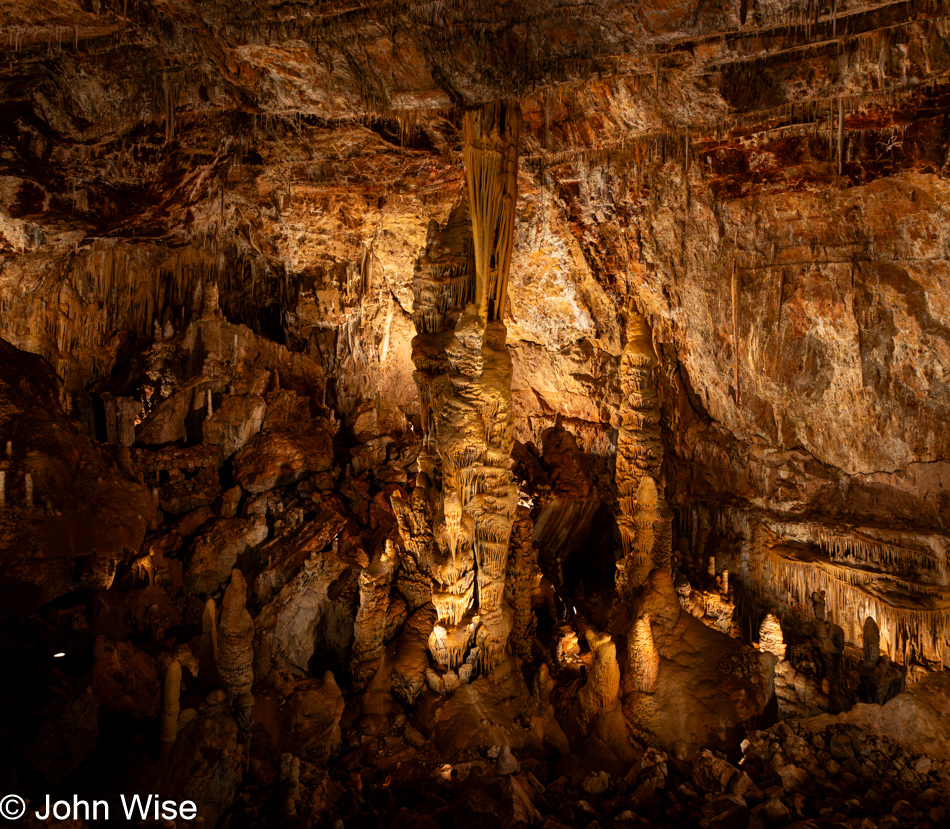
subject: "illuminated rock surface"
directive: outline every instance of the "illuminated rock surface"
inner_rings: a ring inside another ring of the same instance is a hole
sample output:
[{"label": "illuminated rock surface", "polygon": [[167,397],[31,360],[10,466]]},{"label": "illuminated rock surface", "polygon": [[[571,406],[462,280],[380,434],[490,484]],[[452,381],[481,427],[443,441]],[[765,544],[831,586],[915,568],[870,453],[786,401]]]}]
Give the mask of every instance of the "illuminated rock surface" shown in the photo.
[{"label": "illuminated rock surface", "polygon": [[950,519],[950,314],[948,153],[950,8],[944,1],[746,0],[319,3],[10,0],[0,11],[0,638],[3,648],[0,789],[40,804],[51,786],[92,799],[139,791],[195,800],[205,827],[763,826],[943,826],[949,817]]}]

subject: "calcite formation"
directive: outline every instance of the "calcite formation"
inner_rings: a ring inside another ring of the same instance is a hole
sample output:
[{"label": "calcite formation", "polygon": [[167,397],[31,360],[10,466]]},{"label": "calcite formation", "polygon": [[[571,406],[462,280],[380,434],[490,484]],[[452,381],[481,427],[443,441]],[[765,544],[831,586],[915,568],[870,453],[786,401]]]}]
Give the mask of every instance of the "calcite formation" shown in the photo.
[{"label": "calcite formation", "polygon": [[511,639],[513,648],[522,660],[530,660],[537,622],[533,607],[535,591],[539,588],[542,576],[537,560],[537,551],[533,542],[533,523],[527,508],[519,507],[512,532],[505,587],[505,597],[512,610],[512,630]]},{"label": "calcite formation", "polygon": [[[197,804],[198,817],[157,815],[180,829],[346,826],[882,826],[921,829],[946,825],[950,800],[950,498],[948,225],[950,221],[950,6],[943,0],[749,0],[313,3],[8,0],[0,10],[0,659],[3,819],[16,791],[34,807],[59,790],[93,801],[126,791]],[[79,811],[61,824],[96,824]]]},{"label": "calcite formation", "polygon": [[514,236],[514,204],[517,193],[517,150],[521,119],[517,106],[490,105],[465,115],[466,197],[443,228],[430,226],[427,248],[417,264],[414,280],[416,337],[413,341],[414,376],[419,389],[425,452],[412,505],[397,504],[403,541],[420,570],[428,573],[433,582],[432,600],[438,616],[430,640],[430,652],[443,669],[456,670],[475,646],[478,666],[489,670],[507,654],[512,614],[504,599],[506,564],[518,493],[508,465],[513,443],[513,417],[511,409],[511,365],[503,317]]},{"label": "calcite formation", "polygon": [[821,596],[822,614],[832,613],[847,624],[846,638],[857,647],[862,647],[865,620],[871,619],[879,626],[881,647],[891,658],[905,663],[915,658],[950,665],[947,637],[950,628],[950,596],[945,585],[933,579],[925,570],[921,577],[908,579],[879,567],[859,567],[826,555],[819,547],[793,542],[783,542],[767,531],[754,536],[762,546],[755,560],[757,582],[763,594],[771,593],[766,585],[781,584],[789,600],[803,613],[812,603],[812,596]]},{"label": "calcite formation", "polygon": [[671,569],[672,539],[671,518],[663,493],[663,445],[660,432],[660,416],[654,375],[657,365],[651,330],[642,314],[632,309],[629,316],[627,342],[621,362],[621,386],[623,394],[620,411],[621,423],[617,440],[616,483],[620,515],[618,519],[624,555],[623,561],[618,564],[618,590],[624,598],[634,594],[653,568]]},{"label": "calcite formation", "polygon": [[235,568],[231,574],[231,580],[225,592],[218,636],[217,668],[223,685],[232,703],[250,692],[253,681],[253,650],[254,622],[246,608],[247,596],[247,586],[241,571]]},{"label": "calcite formation", "polygon": [[604,714],[615,710],[619,703],[619,696],[621,676],[616,653],[616,646],[609,635],[589,628],[585,636],[592,655],[591,668],[586,682],[578,693],[579,726],[583,732],[589,732],[597,718]]},{"label": "calcite formation", "polygon": [[162,757],[167,756],[173,746],[178,734],[180,707],[180,690],[182,674],[181,665],[177,660],[173,660],[169,665],[166,672],[164,681],[161,720],[160,744]]},{"label": "calcite formation", "polygon": [[759,628],[759,646],[761,650],[775,655],[780,662],[785,658],[786,648],[780,623],[776,616],[770,612],[763,620]]},{"label": "calcite formation", "polygon": [[629,691],[648,693],[654,693],[656,686],[656,682],[659,669],[659,657],[653,639],[649,613],[645,612],[639,615],[628,638],[628,666],[627,671]]},{"label": "calcite formation", "polygon": [[397,562],[393,546],[388,540],[382,552],[360,575],[360,604],[354,625],[354,637],[350,655],[350,673],[357,688],[363,688],[378,668],[385,644],[387,615],[390,605],[390,587]]}]

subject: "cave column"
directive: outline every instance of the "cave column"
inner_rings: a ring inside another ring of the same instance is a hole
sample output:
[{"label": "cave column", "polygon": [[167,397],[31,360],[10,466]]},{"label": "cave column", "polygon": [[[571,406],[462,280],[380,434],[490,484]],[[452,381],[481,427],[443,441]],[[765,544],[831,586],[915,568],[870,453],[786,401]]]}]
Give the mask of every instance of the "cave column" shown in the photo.
[{"label": "cave column", "polygon": [[618,592],[625,601],[636,593],[654,566],[670,573],[672,564],[672,518],[664,497],[664,482],[662,473],[663,449],[659,425],[660,417],[654,373],[658,360],[653,346],[651,329],[644,316],[632,309],[629,315],[627,344],[621,362],[622,402],[615,477],[620,511],[619,525],[625,558],[618,562],[617,583]]},{"label": "cave column", "polygon": [[509,467],[513,442],[513,416],[511,406],[511,364],[503,317],[514,238],[514,213],[517,195],[517,150],[522,116],[517,104],[493,103],[465,114],[465,128],[466,191],[443,228],[431,222],[426,248],[415,265],[413,321],[418,332],[413,341],[414,378],[419,390],[423,437],[419,479],[410,504],[394,498],[409,572],[416,571],[429,577],[437,620],[428,645],[438,667],[445,672],[457,671],[466,661],[488,672],[507,655],[512,613],[505,600],[505,576],[511,532],[517,506],[517,489]]},{"label": "cave column", "polygon": [[[506,340],[507,330],[502,320],[507,297],[507,285],[514,244],[514,222],[517,197],[518,152],[522,115],[517,103],[493,103],[466,113],[464,125],[466,174],[472,225],[475,273],[475,308],[467,307],[456,331],[469,317],[468,331],[474,322],[482,337],[472,341],[468,349],[480,351],[480,371],[458,389],[478,413],[479,429],[476,452],[471,452],[458,480],[464,510],[473,516],[479,621],[477,641],[481,666],[487,671],[506,656],[512,623],[511,610],[504,601],[506,569],[511,533],[517,507],[517,488],[509,467],[513,443],[514,419],[511,404],[512,364]],[[470,317],[477,308],[477,323]]]}]

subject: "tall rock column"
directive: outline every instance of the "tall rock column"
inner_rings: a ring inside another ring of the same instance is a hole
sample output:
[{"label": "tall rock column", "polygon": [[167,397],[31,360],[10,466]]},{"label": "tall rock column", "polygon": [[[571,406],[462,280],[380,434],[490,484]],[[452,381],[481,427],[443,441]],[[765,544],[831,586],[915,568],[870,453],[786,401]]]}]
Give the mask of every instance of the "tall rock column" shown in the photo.
[{"label": "tall rock column", "polygon": [[[502,321],[514,238],[514,212],[517,195],[517,149],[522,115],[516,105],[496,103],[468,113],[465,119],[466,198],[451,214],[444,228],[431,223],[426,249],[417,263],[414,279],[414,322],[418,333],[413,342],[414,378],[419,389],[423,430],[420,483],[426,495],[413,493],[419,508],[411,512],[407,504],[399,503],[400,533],[419,570],[429,575],[437,621],[428,645],[442,670],[455,670],[465,659],[488,671],[506,656],[511,628],[511,612],[504,600],[506,567],[511,531],[517,505],[517,488],[508,465],[513,445],[513,416],[511,408],[511,362]],[[420,544],[424,537],[412,515],[431,514],[432,542]]]},{"label": "tall rock column", "polygon": [[450,378],[453,368],[447,352],[462,312],[475,299],[475,275],[472,230],[466,193],[443,226],[433,219],[430,223],[426,247],[417,260],[413,279],[414,297],[413,320],[417,333],[412,342],[413,375],[419,392],[423,442],[419,458],[420,473],[408,502],[395,496],[393,502],[402,540],[400,588],[413,597],[413,606],[423,602],[414,598],[425,580],[425,601],[431,601],[436,611],[436,623],[429,639],[429,649],[440,669],[455,670],[465,659],[475,639],[475,590],[474,519],[463,507],[460,489],[444,486],[442,455],[438,441],[437,419],[454,393]]},{"label": "tall rock column", "polygon": [[663,449],[659,425],[660,419],[654,373],[657,361],[649,325],[640,313],[630,311],[627,343],[621,362],[621,385],[623,394],[615,476],[620,510],[619,526],[623,545],[624,559],[618,563],[617,586],[622,598],[626,599],[635,594],[654,566],[670,572],[672,564],[672,516],[664,498],[664,484],[662,474]]},{"label": "tall rock column", "polygon": [[[506,567],[511,533],[517,507],[517,489],[509,465],[513,444],[514,418],[511,403],[512,364],[506,340],[507,331],[502,319],[506,305],[508,279],[514,243],[514,222],[517,197],[518,149],[522,117],[518,104],[494,103],[466,113],[464,125],[466,175],[472,223],[475,272],[475,302],[465,312],[456,329],[456,337],[448,353],[453,366],[452,385],[457,396],[477,415],[460,420],[474,431],[464,453],[455,453],[455,461],[463,460],[454,483],[461,490],[463,507],[474,518],[479,620],[477,638],[480,665],[488,671],[505,657],[512,624],[511,610],[504,600]],[[457,433],[454,422],[447,431],[450,445]],[[442,424],[448,425],[450,418],[442,418]]]}]

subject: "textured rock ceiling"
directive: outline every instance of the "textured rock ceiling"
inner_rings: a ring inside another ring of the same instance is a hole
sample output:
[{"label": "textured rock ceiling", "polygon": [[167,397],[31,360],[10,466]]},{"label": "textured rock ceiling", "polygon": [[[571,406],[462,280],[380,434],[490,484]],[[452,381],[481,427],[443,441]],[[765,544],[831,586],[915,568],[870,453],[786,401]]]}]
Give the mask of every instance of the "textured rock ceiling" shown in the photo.
[{"label": "textured rock ceiling", "polygon": [[895,521],[938,530],[950,520],[946,376],[950,366],[946,264],[947,8],[943,2],[680,2],[232,3],[113,1],[5,4],[1,13],[2,335],[49,358],[71,393],[107,375],[133,335],[149,335],[154,317],[179,316],[203,278],[218,279],[225,313],[322,360],[341,412],[378,389],[408,411],[416,407],[409,352],[412,268],[431,218],[445,219],[462,185],[460,121],[463,108],[497,98],[519,98],[524,112],[517,248],[509,294],[519,438],[534,440],[558,413],[574,423],[583,449],[609,459],[619,407],[618,363],[630,301],[648,314],[661,350],[664,417],[675,452],[678,499],[736,500],[781,513]]}]

